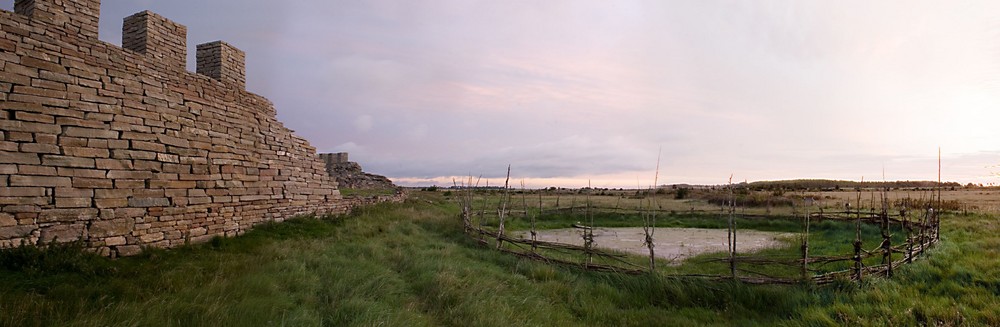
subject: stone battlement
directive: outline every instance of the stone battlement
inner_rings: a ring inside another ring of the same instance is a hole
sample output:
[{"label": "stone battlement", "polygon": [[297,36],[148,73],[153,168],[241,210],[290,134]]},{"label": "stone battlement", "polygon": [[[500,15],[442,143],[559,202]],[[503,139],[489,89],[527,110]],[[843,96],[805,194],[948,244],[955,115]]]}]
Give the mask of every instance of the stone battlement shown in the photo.
[{"label": "stone battlement", "polygon": [[103,254],[112,256],[136,254],[144,246],[171,247],[221,236],[235,236],[265,221],[280,221],[295,215],[341,213],[350,210],[314,148],[279,122],[272,102],[245,90],[245,53],[221,40],[197,46],[197,73],[186,72],[187,28],[147,10],[123,19],[122,48],[97,39],[100,10],[99,0],[15,0],[15,12],[0,11],[0,247],[56,242],[79,241]]},{"label": "stone battlement", "polygon": [[181,71],[186,70],[187,50],[187,28],[149,11],[144,11],[125,18],[123,23],[122,34],[122,47],[144,55],[148,58],[166,63],[166,67]]}]

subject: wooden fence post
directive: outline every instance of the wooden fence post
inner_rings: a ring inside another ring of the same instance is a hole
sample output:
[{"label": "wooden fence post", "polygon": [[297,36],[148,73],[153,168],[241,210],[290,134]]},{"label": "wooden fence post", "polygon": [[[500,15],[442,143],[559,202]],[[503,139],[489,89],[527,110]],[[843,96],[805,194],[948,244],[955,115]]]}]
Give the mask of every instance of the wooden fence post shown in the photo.
[{"label": "wooden fence post", "polygon": [[900,210],[900,215],[903,223],[903,227],[907,234],[907,252],[906,263],[912,263],[913,251],[913,244],[912,225],[908,220],[906,208]]},{"label": "wooden fence post", "polygon": [[[854,276],[856,280],[860,283],[862,280],[862,257],[861,253],[862,249],[861,228],[861,210],[860,205],[856,210],[857,221],[856,230],[856,238],[853,244],[854,248],[854,259],[855,263],[854,268]],[[860,194],[859,197],[860,200]]]},{"label": "wooden fence post", "polygon": [[883,206],[881,214],[882,236],[882,244],[883,256],[882,263],[887,266],[886,276],[891,278],[893,274],[892,270],[891,245],[891,237],[889,227],[889,221],[887,205],[883,196]]},{"label": "wooden fence post", "polygon": [[732,279],[736,279],[736,259],[735,255],[736,251],[736,239],[735,216],[735,212],[736,208],[735,203],[735,197],[732,182],[732,176],[730,176],[729,183],[730,200],[729,203],[729,227],[728,231],[729,249],[729,260]]},{"label": "wooden fence post", "polygon": [[928,218],[932,210],[928,208],[924,213],[921,224],[920,228],[921,228],[919,240],[920,249],[918,250],[921,255],[925,250],[927,231]]},{"label": "wooden fence post", "polygon": [[808,272],[808,254],[809,246],[810,220],[810,214],[807,210],[805,217],[805,233],[803,238],[803,242],[801,246],[801,250],[803,258],[801,273],[803,281],[809,281]]}]

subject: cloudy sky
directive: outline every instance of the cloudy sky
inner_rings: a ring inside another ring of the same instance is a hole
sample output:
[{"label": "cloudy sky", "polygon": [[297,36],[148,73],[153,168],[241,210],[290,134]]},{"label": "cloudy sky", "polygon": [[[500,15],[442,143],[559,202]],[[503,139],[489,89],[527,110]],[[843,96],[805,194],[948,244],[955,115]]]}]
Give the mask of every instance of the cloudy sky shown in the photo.
[{"label": "cloudy sky", "polygon": [[1000,184],[1000,2],[996,1],[568,1],[421,1],[103,0],[100,39],[120,45],[121,18],[146,8],[187,26],[191,69],[195,44],[221,39],[247,51],[248,89],[275,102],[280,120],[323,152],[347,151],[369,171],[384,174],[405,185],[451,185],[452,176],[482,175],[500,183],[509,163],[515,180],[524,179],[529,186],[620,187],[652,185],[659,153],[659,183],[722,184],[733,174],[736,181],[811,178],[882,180],[936,180],[938,147],[942,148],[944,180]]}]

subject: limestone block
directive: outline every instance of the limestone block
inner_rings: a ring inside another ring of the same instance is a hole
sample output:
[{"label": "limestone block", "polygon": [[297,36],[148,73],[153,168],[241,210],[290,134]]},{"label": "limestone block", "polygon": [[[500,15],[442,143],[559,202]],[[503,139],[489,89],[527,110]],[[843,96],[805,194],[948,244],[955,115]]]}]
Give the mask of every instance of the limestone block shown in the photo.
[{"label": "limestone block", "polygon": [[41,227],[40,241],[43,243],[49,243],[53,242],[62,243],[75,241],[81,239],[84,235],[85,225],[81,224],[61,224],[42,228]]},{"label": "limestone block", "polygon": [[18,226],[12,226],[0,227],[0,239],[6,239],[21,238],[28,237],[35,230],[35,226],[29,226],[22,225]]},{"label": "limestone block", "polygon": [[162,144],[153,142],[135,140],[131,140],[131,149],[158,152],[162,152],[166,151],[166,146]]},{"label": "limestone block", "polygon": [[96,159],[96,168],[101,169],[112,169],[125,170],[134,168],[131,160],[111,159]]},{"label": "limestone block", "polygon": [[62,167],[91,168],[95,168],[95,160],[92,158],[84,158],[56,155],[42,155],[42,164],[47,166]]},{"label": "limestone block", "polygon": [[0,197],[41,197],[46,195],[46,189],[42,187],[4,187],[0,189]]},{"label": "limestone block", "polygon": [[83,147],[63,147],[63,153],[68,156],[80,157],[89,158],[107,158],[111,155],[108,149],[95,148]]},{"label": "limestone block", "polygon": [[105,170],[77,168],[57,167],[58,175],[63,176],[71,177],[92,178],[104,178],[107,172]]},{"label": "limestone block", "polygon": [[110,179],[149,179],[153,177],[153,173],[149,171],[133,170],[109,170],[106,177]]},{"label": "limestone block", "polygon": [[136,245],[122,245],[120,246],[116,246],[117,254],[120,256],[131,256],[139,254],[142,250],[140,246]]},{"label": "limestone block", "polygon": [[37,165],[41,163],[39,155],[34,153],[24,153],[14,152],[0,151],[0,164],[18,164]]},{"label": "limestone block", "polygon": [[93,197],[95,193],[93,189],[69,188],[56,188],[54,195],[57,198],[88,198]]},{"label": "limestone block", "polygon": [[117,246],[126,244],[126,237],[122,236],[117,236],[113,237],[109,237],[104,239],[104,241],[105,245],[110,246]]},{"label": "limestone block", "polygon": [[152,233],[146,234],[140,236],[139,239],[142,243],[150,243],[162,240],[164,239],[164,233],[160,232],[156,232]]},{"label": "limestone block", "polygon": [[190,146],[190,144],[188,140],[180,138],[164,135],[157,135],[157,140],[161,143],[168,145],[177,147],[186,148]]},{"label": "limestone block", "polygon": [[87,208],[92,206],[92,198],[55,198],[55,204],[57,208]]},{"label": "limestone block", "polygon": [[118,244],[106,244],[109,245],[117,245],[124,244],[124,235],[131,233],[134,225],[134,220],[128,219],[113,219],[115,220],[103,221],[96,221],[92,223],[89,230],[89,234],[93,237],[101,238],[115,236],[122,236],[122,243]]},{"label": "limestone block", "polygon": [[110,130],[88,128],[69,126],[64,128],[63,133],[64,136],[74,137],[89,138],[119,138],[119,132]]},{"label": "limestone block", "polygon": [[41,144],[56,144],[57,139],[57,135],[50,134],[34,133],[35,142]]},{"label": "limestone block", "polygon": [[[11,132],[45,133],[46,134],[58,134],[62,132],[62,129],[56,125],[28,122],[13,120],[0,120],[0,130],[3,130]],[[10,110],[20,110],[19,103],[7,102],[3,105]],[[43,112],[50,109],[41,105],[38,108],[28,107]]]},{"label": "limestone block", "polygon": [[94,199],[94,203],[95,207],[102,209],[115,208],[120,208],[128,206],[128,200],[125,198],[105,198],[101,199]]},{"label": "limestone block", "polygon": [[17,174],[18,172],[18,166],[13,164],[0,164],[0,174],[6,175]]},{"label": "limestone block", "polygon": [[40,212],[38,219],[40,223],[61,222],[70,222],[91,220],[98,216],[98,209],[94,208],[73,208],[71,209],[48,209]]},{"label": "limestone block", "polygon": [[17,225],[18,223],[17,221],[12,214],[2,213],[0,213],[0,227],[8,227]]},{"label": "limestone block", "polygon": [[134,194],[131,189],[100,189],[95,191],[94,197],[98,199],[119,198],[126,198]]},{"label": "limestone block", "polygon": [[28,153],[49,154],[60,154],[60,147],[53,144],[33,143],[21,143],[19,149],[22,152]]},{"label": "limestone block", "polygon": [[114,182],[114,188],[119,189],[135,189],[144,188],[147,183],[143,180],[121,179],[115,179]]},{"label": "limestone block", "polygon": [[134,197],[129,199],[127,204],[131,207],[144,208],[169,206],[170,202],[168,198],[138,198]]},{"label": "limestone block", "polygon": [[23,165],[19,165],[17,173],[23,175],[53,176],[57,176],[58,172],[56,167],[41,166]]},{"label": "limestone block", "polygon": [[72,179],[71,186],[77,188],[87,188],[98,189],[113,188],[114,186],[113,181],[108,179],[100,178],[83,178],[77,177]]},{"label": "limestone block", "polygon": [[15,187],[68,187],[72,186],[72,180],[68,177],[44,176],[30,176],[14,175],[10,177],[10,186]]}]

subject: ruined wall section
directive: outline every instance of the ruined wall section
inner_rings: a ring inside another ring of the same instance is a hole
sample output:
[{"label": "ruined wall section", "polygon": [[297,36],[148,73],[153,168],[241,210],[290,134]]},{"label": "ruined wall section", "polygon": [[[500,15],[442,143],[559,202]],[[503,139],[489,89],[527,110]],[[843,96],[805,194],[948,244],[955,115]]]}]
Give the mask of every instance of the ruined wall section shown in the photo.
[{"label": "ruined wall section", "polygon": [[325,163],[325,168],[328,174],[337,182],[339,187],[351,189],[395,189],[399,187],[391,183],[393,182],[384,176],[364,172],[360,164],[356,162],[349,161],[348,157],[348,153],[344,152],[338,153],[322,153],[318,155]]},{"label": "ruined wall section", "polygon": [[313,147],[277,121],[272,102],[244,90],[243,71],[242,52],[220,41],[198,61],[217,62],[219,73],[211,77],[185,71],[186,28],[148,11],[124,19],[123,48],[97,40],[98,0],[17,0],[14,13],[0,10],[0,247],[52,242],[80,241],[108,256],[137,254],[143,246],[168,247],[206,240],[216,235],[235,236],[262,222],[281,220],[299,214],[345,212],[348,208]]}]

